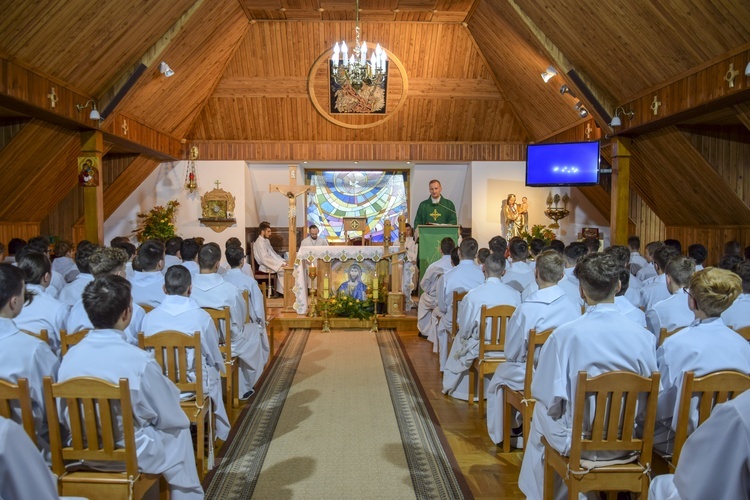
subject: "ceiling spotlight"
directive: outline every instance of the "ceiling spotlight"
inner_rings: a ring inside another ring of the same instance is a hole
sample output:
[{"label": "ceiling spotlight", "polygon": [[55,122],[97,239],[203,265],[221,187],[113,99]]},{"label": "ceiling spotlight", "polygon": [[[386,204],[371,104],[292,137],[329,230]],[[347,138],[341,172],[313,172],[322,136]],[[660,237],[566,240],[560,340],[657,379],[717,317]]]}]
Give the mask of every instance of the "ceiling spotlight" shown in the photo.
[{"label": "ceiling spotlight", "polygon": [[580,109],[578,109],[578,113],[581,118],[584,118],[588,116],[589,114],[589,113],[585,107],[580,107]]},{"label": "ceiling spotlight", "polygon": [[169,66],[166,62],[162,61],[160,64],[159,69],[161,73],[165,75],[165,77],[170,77],[174,75],[175,74],[174,72]]},{"label": "ceiling spotlight", "polygon": [[744,72],[745,76],[750,76],[750,61],[745,68],[745,70]]},{"label": "ceiling spotlight", "polygon": [[631,121],[636,112],[632,111],[625,111],[623,107],[619,107],[615,109],[615,114],[610,123],[610,126],[614,127],[621,126],[622,122],[620,116],[621,115],[626,115]]},{"label": "ceiling spotlight", "polygon": [[88,100],[85,105],[77,104],[76,103],[76,107],[79,112],[86,108],[90,106],[93,107],[88,117],[92,120],[101,120],[101,115],[97,109],[96,104],[94,100]]},{"label": "ceiling spotlight", "polygon": [[549,66],[546,71],[541,74],[542,80],[546,83],[552,78],[558,74],[553,66]]}]

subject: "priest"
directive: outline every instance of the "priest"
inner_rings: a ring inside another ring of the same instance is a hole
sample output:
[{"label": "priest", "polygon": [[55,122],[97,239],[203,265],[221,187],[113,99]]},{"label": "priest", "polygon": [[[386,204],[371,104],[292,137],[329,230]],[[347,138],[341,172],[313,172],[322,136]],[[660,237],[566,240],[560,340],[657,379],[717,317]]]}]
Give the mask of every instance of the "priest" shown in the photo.
[{"label": "priest", "polygon": [[414,226],[416,228],[421,225],[430,224],[457,224],[457,213],[453,202],[441,196],[442,188],[440,181],[433,179],[429,184],[430,197],[420,203],[415,217]]},{"label": "priest", "polygon": [[283,276],[283,268],[287,265],[284,259],[274,251],[270,241],[272,230],[268,222],[262,222],[259,226],[260,233],[256,240],[252,250],[255,260],[258,264],[261,272],[277,274],[276,287],[277,292],[283,295],[284,291]]}]

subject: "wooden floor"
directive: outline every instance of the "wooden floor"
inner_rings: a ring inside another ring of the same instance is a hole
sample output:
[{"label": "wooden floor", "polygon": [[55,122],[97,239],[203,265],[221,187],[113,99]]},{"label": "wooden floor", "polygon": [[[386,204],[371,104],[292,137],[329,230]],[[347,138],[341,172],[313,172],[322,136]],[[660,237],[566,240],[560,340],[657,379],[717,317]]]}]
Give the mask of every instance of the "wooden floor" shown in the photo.
[{"label": "wooden floor", "polygon": [[[442,376],[438,368],[438,357],[432,351],[432,344],[426,340],[418,337],[416,331],[398,331],[418,376],[461,469],[469,484],[475,498],[514,499],[521,499],[525,498],[518,489],[517,482],[522,456],[520,450],[505,454],[488,437],[485,420],[479,418],[476,404],[471,407],[465,402],[441,394]],[[268,303],[267,320],[287,315],[281,312],[281,299],[270,299]],[[275,336],[276,348],[282,343],[286,334],[282,331],[276,331]],[[240,411],[234,411],[231,416],[233,423]]]}]

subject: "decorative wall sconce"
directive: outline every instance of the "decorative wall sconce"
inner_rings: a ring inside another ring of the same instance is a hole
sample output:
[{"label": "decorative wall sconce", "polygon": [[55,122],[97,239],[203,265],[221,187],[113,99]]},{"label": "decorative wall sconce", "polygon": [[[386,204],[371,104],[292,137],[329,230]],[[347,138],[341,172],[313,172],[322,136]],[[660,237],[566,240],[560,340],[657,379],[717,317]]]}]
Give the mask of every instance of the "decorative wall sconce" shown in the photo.
[{"label": "decorative wall sconce", "polygon": [[159,66],[160,72],[161,73],[165,75],[165,77],[170,77],[174,75],[175,73],[169,66],[166,62],[162,61]]},{"label": "decorative wall sconce", "polygon": [[615,109],[615,114],[610,122],[610,126],[614,127],[621,126],[622,122],[620,116],[623,115],[627,116],[631,121],[635,114],[635,111],[625,111],[623,107],[619,107]]},{"label": "decorative wall sconce", "polygon": [[[561,197],[558,193],[553,196],[550,191],[546,201],[548,207],[544,212],[545,216],[553,220],[553,223],[548,226],[553,229],[559,229],[559,220],[561,220],[568,216],[570,212],[567,209],[567,205],[570,200],[570,196],[566,193]],[[564,206],[561,209],[558,205],[561,200]],[[552,207],[553,201],[555,206]]]},{"label": "decorative wall sconce", "polygon": [[744,75],[750,77],[750,61],[745,68]]},{"label": "decorative wall sconce", "polygon": [[101,116],[97,108],[96,104],[94,100],[88,100],[85,105],[76,104],[76,109],[80,112],[89,107],[89,106],[93,107],[88,117],[92,120],[100,120]]}]

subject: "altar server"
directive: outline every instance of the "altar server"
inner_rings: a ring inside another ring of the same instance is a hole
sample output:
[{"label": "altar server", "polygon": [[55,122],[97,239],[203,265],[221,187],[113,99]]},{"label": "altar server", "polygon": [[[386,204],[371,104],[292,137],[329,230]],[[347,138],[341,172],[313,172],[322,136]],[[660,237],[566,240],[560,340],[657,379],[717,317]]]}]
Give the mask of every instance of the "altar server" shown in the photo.
[{"label": "altar server", "polygon": [[[203,361],[203,389],[211,398],[216,419],[216,436],[223,441],[227,439],[231,425],[222,400],[221,374],[225,372],[224,361],[219,346],[219,338],[213,321],[210,315],[200,307],[194,299],[190,298],[191,286],[191,274],[184,266],[178,265],[170,268],[164,278],[164,290],[166,294],[161,304],[145,316],[142,327],[145,337],[167,330],[175,330],[192,336],[196,331],[200,332]],[[188,379],[195,381],[194,355],[191,349],[188,355]]]},{"label": "altar server", "polygon": [[[584,256],[576,266],[576,275],[587,304],[593,306],[581,317],[556,328],[542,349],[532,385],[532,396],[536,399],[531,428],[526,445],[519,480],[519,487],[528,498],[543,498],[544,448],[540,438],[544,436],[552,447],[564,454],[570,451],[572,423],[578,371],[585,371],[592,377],[612,371],[624,370],[649,378],[657,369],[652,335],[647,330],[632,322],[620,313],[614,303],[614,297],[619,285],[619,271],[621,267],[611,255],[596,253]],[[616,458],[607,453],[584,453],[585,458],[594,460]]]},{"label": "altar server", "polygon": [[564,275],[558,284],[564,291],[569,298],[580,306],[584,305],[584,301],[579,290],[580,286],[579,280],[575,273],[576,266],[579,260],[588,253],[587,247],[581,242],[573,242],[564,248],[563,255],[565,266]]},{"label": "altar server", "polygon": [[[89,266],[93,277],[98,278],[108,275],[114,275],[125,276],[125,266],[128,257],[124,249],[108,247],[98,247],[89,259]],[[71,309],[66,325],[69,333],[77,332],[84,329],[92,329],[94,326],[84,306],[82,298]],[[138,346],[138,333],[141,329],[142,322],[145,315],[144,309],[138,303],[133,303],[131,319],[125,329],[126,339],[129,343]]]},{"label": "altar server", "polygon": [[249,311],[251,335],[260,335],[262,342],[262,348],[266,353],[266,360],[270,352],[270,348],[267,337],[266,324],[266,312],[264,308],[264,302],[262,293],[256,280],[251,276],[246,275],[243,270],[246,262],[244,250],[241,246],[229,246],[225,251],[225,257],[231,268],[223,275],[224,280],[236,286],[240,291],[247,290],[249,295]]},{"label": "altar server", "polygon": [[161,270],[162,274],[166,274],[167,270],[174,265],[181,265],[182,261],[180,253],[183,237],[175,236],[168,240],[165,246],[165,256],[164,260],[165,262],[164,266]]},{"label": "altar server", "polygon": [[7,499],[21,500],[58,499],[56,480],[34,444],[20,425],[4,417],[0,417],[0,498]]},{"label": "altar server", "polygon": [[690,325],[696,317],[688,304],[688,296],[684,288],[688,286],[691,278],[696,268],[694,261],[687,257],[679,255],[670,260],[665,271],[667,289],[671,295],[666,299],[656,303],[646,311],[647,327],[658,339],[661,328],[665,328],[669,332]]},{"label": "altar server", "polygon": [[248,399],[254,391],[253,386],[260,377],[268,357],[267,350],[263,347],[268,342],[263,340],[264,330],[261,335],[258,329],[245,324],[246,306],[240,290],[234,285],[224,280],[217,272],[221,257],[220,247],[215,243],[207,243],[201,247],[198,257],[201,273],[193,276],[191,297],[202,307],[213,308],[222,308],[228,305],[230,312],[231,346],[233,355],[239,358],[239,378],[241,399]]},{"label": "altar server", "polygon": [[657,275],[651,282],[645,284],[641,290],[641,301],[640,305],[646,312],[650,309],[657,303],[670,297],[671,295],[667,286],[667,277],[665,273],[667,265],[672,258],[676,257],[680,254],[675,248],[665,245],[657,250],[654,255],[654,265]]},{"label": "altar server", "polygon": [[34,299],[24,307],[20,314],[13,320],[18,328],[37,334],[42,330],[46,330],[49,338],[49,345],[57,355],[60,349],[60,330],[64,329],[69,310],[65,304],[44,292],[49,284],[51,264],[48,258],[44,253],[28,252],[20,256],[17,261],[17,265],[24,273],[27,292],[35,293]]},{"label": "altar server", "polygon": [[277,273],[276,288],[278,293],[284,294],[284,284],[283,269],[287,264],[283,258],[274,251],[270,241],[272,230],[268,222],[261,222],[259,229],[260,233],[253,246],[253,255],[255,260],[259,266],[259,270],[266,273]]},{"label": "altar server", "polygon": [[94,280],[89,268],[89,259],[98,246],[88,242],[80,242],[76,252],[75,260],[76,266],[79,272],[75,279],[67,284],[60,292],[58,299],[70,307],[72,307],[81,297],[83,290],[87,284]]},{"label": "altar server", "polygon": [[615,297],[615,304],[620,312],[631,320],[644,328],[647,326],[645,313],[639,308],[634,305],[626,296],[627,290],[629,290],[630,280],[636,278],[625,268],[620,269],[620,288]]},{"label": "altar server", "polygon": [[[23,271],[12,265],[2,263],[0,267],[0,379],[16,385],[19,378],[28,379],[38,446],[44,453],[49,462],[49,439],[43,394],[43,380],[44,376],[56,377],[59,361],[48,345],[34,337],[20,331],[13,321],[21,312],[26,302]],[[19,406],[13,405],[14,420],[21,421]]]},{"label": "altar server", "polygon": [[[127,328],[132,316],[131,284],[121,275],[106,275],[98,278],[86,287],[82,299],[84,306],[95,328],[78,344],[70,349],[61,363],[59,377],[60,382],[79,377],[96,377],[118,385],[120,377],[129,379],[134,417],[135,436],[139,469],[145,473],[162,474],[169,485],[171,499],[203,499],[203,493],[197,473],[189,427],[190,423],[180,406],[180,393],[176,386],[161,373],[161,369],[151,354],[129,344],[123,331]],[[59,404],[64,411],[65,403],[62,399]]]},{"label": "altar server", "polygon": [[[487,388],[487,428],[493,442],[499,444],[503,438],[503,385],[515,390],[522,390],[524,383],[529,330],[536,329],[539,334],[545,330],[560,326],[581,316],[580,306],[572,301],[558,285],[563,276],[564,270],[563,257],[558,253],[549,249],[538,256],[534,273],[539,290],[531,295],[518,307],[508,323],[505,347],[506,361],[498,366]],[[517,428],[520,424],[512,426]]]},{"label": "altar server", "polygon": [[750,326],[750,261],[745,261],[735,265],[733,271],[740,276],[742,283],[742,293],[737,297],[729,308],[723,312],[721,316],[726,325],[731,328],[736,330],[745,327]]},{"label": "altar server", "polygon": [[52,269],[60,273],[64,278],[67,283],[73,281],[79,272],[73,259],[74,251],[74,246],[72,242],[64,240],[59,240],[54,247],[55,258],[52,262]]},{"label": "altar server", "polygon": [[653,257],[655,252],[665,244],[661,241],[654,241],[647,244],[645,248],[645,258],[648,263],[635,274],[644,284],[656,277],[657,273],[653,263]]},{"label": "altar server", "polygon": [[640,237],[633,235],[628,238],[628,246],[630,253],[630,263],[629,270],[634,277],[638,272],[649,264],[647,260],[640,254],[641,242]]},{"label": "altar server", "polygon": [[451,238],[443,238],[440,243],[441,258],[429,265],[420,283],[422,291],[418,305],[418,324],[419,336],[428,339],[435,344],[435,352],[437,352],[437,326],[441,317],[437,302],[437,284],[439,279],[444,273],[452,268],[450,254],[455,246],[455,241]]},{"label": "altar server", "polygon": [[[720,315],[740,293],[742,280],[736,275],[726,270],[710,267],[695,273],[691,278],[687,298],[688,304],[695,316],[695,321],[688,327],[667,338],[657,351],[657,356],[662,379],[662,391],[659,396],[654,441],[654,448],[664,453],[671,453],[673,449],[674,431],[677,421],[676,416],[684,374],[692,370],[698,378],[717,371],[728,370],[750,374],[750,346],[745,339],[724,325]],[[687,430],[693,430],[698,422],[692,418]]]},{"label": "altar server", "polygon": [[[636,308],[640,307],[640,294],[643,284],[637,277],[631,274],[628,278],[621,274],[621,284],[623,285],[617,295],[617,297],[623,296]],[[621,245],[612,245],[603,252],[613,255],[620,265],[630,273],[630,260],[631,254],[628,247]],[[627,286],[622,283],[623,279],[627,280]],[[616,299],[616,303],[621,302]],[[627,310],[631,309],[626,307]]]},{"label": "altar server", "polygon": [[508,285],[519,292],[519,298],[521,293],[534,279],[533,267],[527,262],[528,254],[528,244],[520,238],[513,238],[509,245],[510,257],[512,261],[502,278],[502,282]]},{"label": "altar server", "polygon": [[[464,400],[468,400],[469,394],[469,380],[468,371],[473,362],[479,356],[480,330],[480,323],[482,306],[492,307],[502,305],[516,307],[520,306],[520,293],[510,286],[502,282],[501,278],[505,274],[506,260],[502,255],[490,254],[487,258],[484,265],[485,282],[469,291],[462,301],[458,318],[459,332],[454,340],[448,357],[445,363],[445,370],[443,374],[443,393]],[[492,333],[490,320],[484,340],[490,340]]]},{"label": "altar server", "polygon": [[457,266],[445,272],[442,278],[442,283],[438,288],[438,306],[442,316],[437,329],[438,350],[440,361],[440,372],[444,371],[445,365],[448,355],[448,338],[451,334],[452,328],[453,292],[466,292],[478,286],[484,282],[484,275],[481,269],[474,261],[478,248],[477,241],[473,238],[464,238],[459,247],[460,262]]},{"label": "altar server", "polygon": [[649,498],[653,500],[689,500],[718,499],[732,500],[746,498],[750,498],[750,431],[750,391],[746,391],[734,399],[716,406],[707,420],[697,428],[684,445],[675,474],[660,475],[654,478],[649,491]]},{"label": "altar server", "polygon": [[201,246],[195,238],[191,238],[183,240],[180,249],[180,255],[182,259],[182,265],[188,269],[193,274],[198,274],[200,270],[198,263],[198,253]]},{"label": "altar server", "polygon": [[161,271],[164,267],[165,263],[165,250],[164,245],[161,241],[155,240],[147,240],[139,247],[137,257],[140,270],[134,272],[133,277],[128,279],[132,285],[132,293],[133,301],[140,305],[146,305],[153,308],[159,305],[165,297],[164,286],[164,276]]}]

